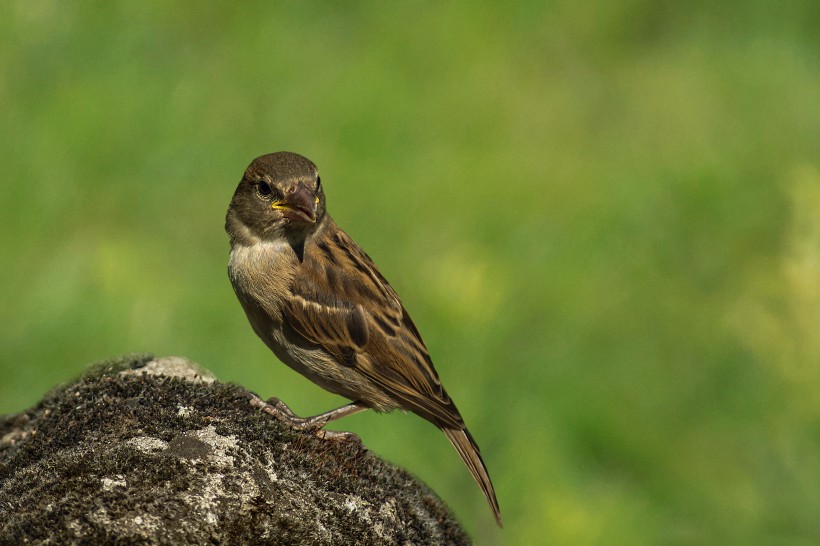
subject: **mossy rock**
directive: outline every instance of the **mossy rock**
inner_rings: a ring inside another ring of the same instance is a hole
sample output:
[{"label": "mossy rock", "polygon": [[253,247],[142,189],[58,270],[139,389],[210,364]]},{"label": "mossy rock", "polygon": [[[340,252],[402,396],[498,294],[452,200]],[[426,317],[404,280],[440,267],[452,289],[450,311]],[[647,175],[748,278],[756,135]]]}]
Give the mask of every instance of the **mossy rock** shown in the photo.
[{"label": "mossy rock", "polygon": [[150,355],[129,355],[91,366],[87,374],[74,383],[55,389],[29,411],[0,418],[0,544],[46,543],[189,544],[468,544],[468,538],[440,500],[412,475],[372,455],[361,444],[351,441],[323,440],[309,433],[297,432],[252,407],[243,387],[218,382],[209,372],[184,359],[174,357],[155,359]]}]

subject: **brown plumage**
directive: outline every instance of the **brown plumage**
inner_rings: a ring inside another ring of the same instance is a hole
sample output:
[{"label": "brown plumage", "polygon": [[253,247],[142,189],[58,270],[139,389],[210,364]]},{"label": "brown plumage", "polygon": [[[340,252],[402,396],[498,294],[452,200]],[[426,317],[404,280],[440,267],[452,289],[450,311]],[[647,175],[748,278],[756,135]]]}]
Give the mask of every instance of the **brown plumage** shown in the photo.
[{"label": "brown plumage", "polygon": [[333,419],[368,408],[384,413],[398,408],[413,412],[436,425],[444,432],[480,486],[500,527],[501,517],[494,490],[478,448],[452,400],[442,386],[423,340],[397,295],[365,252],[335,223],[325,210],[325,197],[315,164],[303,157],[286,151],[258,157],[247,169],[235,193],[227,214],[226,227],[232,245],[228,276],[255,332],[284,363],[330,391],[355,401],[350,405],[307,420],[294,417],[285,406],[280,417],[304,424],[303,428],[320,428]]}]

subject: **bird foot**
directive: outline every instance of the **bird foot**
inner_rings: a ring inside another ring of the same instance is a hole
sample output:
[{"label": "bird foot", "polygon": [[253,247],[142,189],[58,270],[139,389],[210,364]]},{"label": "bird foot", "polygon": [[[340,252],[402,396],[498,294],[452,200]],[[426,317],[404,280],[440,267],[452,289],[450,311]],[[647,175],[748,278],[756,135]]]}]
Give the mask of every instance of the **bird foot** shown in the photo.
[{"label": "bird foot", "polygon": [[321,439],[338,442],[349,442],[357,444],[361,446],[363,443],[360,437],[353,432],[339,431],[335,431],[323,429],[318,429],[313,432],[315,436]]},{"label": "bird foot", "polygon": [[302,418],[298,416],[283,402],[279,399],[274,397],[264,401],[253,393],[249,393],[250,404],[255,407],[272,416],[278,420],[290,426],[296,430],[307,430],[311,428],[319,429],[325,423],[310,423],[308,419]]},{"label": "bird foot", "polygon": [[319,415],[307,418],[299,417],[282,401],[276,397],[272,397],[265,401],[253,393],[248,393],[250,404],[280,421],[288,425],[295,430],[310,432],[320,439],[339,441],[350,441],[361,444],[361,440],[356,434],[348,432],[324,430],[323,427],[329,422],[344,415],[354,413],[366,408],[353,404]]}]

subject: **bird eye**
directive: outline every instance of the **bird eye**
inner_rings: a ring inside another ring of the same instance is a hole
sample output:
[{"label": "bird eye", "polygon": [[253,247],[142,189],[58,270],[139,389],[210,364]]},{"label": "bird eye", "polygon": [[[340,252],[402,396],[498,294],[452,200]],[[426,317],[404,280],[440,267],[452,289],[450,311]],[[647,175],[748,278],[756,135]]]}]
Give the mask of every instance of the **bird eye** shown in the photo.
[{"label": "bird eye", "polygon": [[259,180],[257,190],[261,196],[266,197],[272,194],[272,190],[270,186],[267,181],[263,180]]}]

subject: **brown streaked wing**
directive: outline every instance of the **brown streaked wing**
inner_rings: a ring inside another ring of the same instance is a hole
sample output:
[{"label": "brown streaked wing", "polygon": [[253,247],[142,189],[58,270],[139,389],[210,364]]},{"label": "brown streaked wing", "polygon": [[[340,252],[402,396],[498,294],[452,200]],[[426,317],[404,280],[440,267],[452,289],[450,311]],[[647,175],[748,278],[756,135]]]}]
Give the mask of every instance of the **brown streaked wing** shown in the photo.
[{"label": "brown streaked wing", "polygon": [[285,308],[285,318],[295,331],[336,357],[340,364],[354,367],[398,402],[400,406],[435,423],[455,427],[464,426],[461,416],[441,384],[426,348],[415,326],[392,288],[366,254],[334,223],[324,230],[320,240],[306,247],[304,259],[291,287],[292,296]]}]

